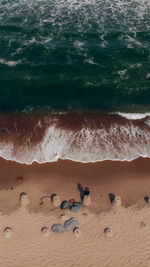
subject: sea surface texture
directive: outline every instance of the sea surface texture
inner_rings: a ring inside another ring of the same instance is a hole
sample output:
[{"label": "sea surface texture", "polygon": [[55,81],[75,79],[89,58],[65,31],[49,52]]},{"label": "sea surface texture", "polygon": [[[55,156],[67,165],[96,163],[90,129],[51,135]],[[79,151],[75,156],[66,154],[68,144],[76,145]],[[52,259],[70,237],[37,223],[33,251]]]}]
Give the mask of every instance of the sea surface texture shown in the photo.
[{"label": "sea surface texture", "polygon": [[150,0],[144,0],[4,0],[0,0],[0,156],[7,159],[29,164],[35,161],[42,163],[55,161],[60,158],[84,162],[94,162],[108,159],[113,160],[132,160],[140,156],[145,157],[150,157],[150,19]]},{"label": "sea surface texture", "polygon": [[142,112],[150,109],[150,0],[144,0],[35,0],[0,0],[0,111],[32,109],[47,109],[55,111],[68,110],[80,110],[126,111],[138,111]]}]

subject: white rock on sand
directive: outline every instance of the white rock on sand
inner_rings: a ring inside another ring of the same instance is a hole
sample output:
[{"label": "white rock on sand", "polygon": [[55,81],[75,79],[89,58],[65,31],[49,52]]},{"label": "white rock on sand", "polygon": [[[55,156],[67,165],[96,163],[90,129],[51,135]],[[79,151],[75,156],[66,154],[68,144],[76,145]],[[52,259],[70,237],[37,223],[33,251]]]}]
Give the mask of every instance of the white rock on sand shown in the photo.
[{"label": "white rock on sand", "polygon": [[89,195],[85,195],[83,198],[82,202],[84,206],[88,206],[91,205],[91,197]]},{"label": "white rock on sand", "polygon": [[13,232],[11,228],[10,227],[6,227],[4,230],[4,234],[5,238],[11,238],[13,234]]},{"label": "white rock on sand", "polygon": [[59,207],[61,203],[60,199],[58,195],[54,195],[56,196],[53,196],[52,201],[54,207]]},{"label": "white rock on sand", "polygon": [[111,229],[110,228],[106,228],[105,227],[104,232],[108,237],[112,237],[113,235],[113,233]]},{"label": "white rock on sand", "polygon": [[29,200],[27,194],[24,192],[23,191],[20,195],[20,201],[21,207],[24,207],[28,205],[30,201]]},{"label": "white rock on sand", "polygon": [[77,238],[81,236],[81,234],[82,234],[80,229],[77,227],[75,228],[74,228],[73,232],[74,234]]},{"label": "white rock on sand", "polygon": [[48,237],[50,233],[49,229],[47,227],[43,227],[41,230],[41,232],[44,237]]},{"label": "white rock on sand", "polygon": [[113,206],[118,207],[122,206],[121,205],[121,197],[119,196],[115,196],[113,203]]}]

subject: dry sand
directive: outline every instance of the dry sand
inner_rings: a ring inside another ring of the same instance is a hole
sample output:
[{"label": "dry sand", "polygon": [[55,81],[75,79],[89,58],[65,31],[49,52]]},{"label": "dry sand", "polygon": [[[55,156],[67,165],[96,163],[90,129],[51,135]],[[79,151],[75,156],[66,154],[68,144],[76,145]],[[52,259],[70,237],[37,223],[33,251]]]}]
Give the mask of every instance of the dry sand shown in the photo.
[{"label": "dry sand", "polygon": [[[122,266],[133,267],[141,266],[146,267],[150,266],[150,240],[149,236],[150,228],[150,205],[144,202],[144,196],[150,196],[150,159],[139,159],[129,163],[125,162],[112,162],[108,161],[94,164],[84,164],[67,161],[60,161],[56,163],[38,165],[40,164],[35,163],[30,166],[17,164],[17,163],[0,159],[0,213],[0,267],[32,267],[36,266],[43,267],[51,267],[92,266],[99,267],[103,266],[118,267]],[[80,202],[80,194],[77,188],[78,183],[90,187],[92,204],[88,207],[82,207],[80,212],[76,214],[69,211],[63,211],[53,206],[51,200],[45,201],[43,205],[39,205],[41,197],[55,193],[59,196],[61,200],[68,200],[73,198]],[[61,214],[67,214],[68,218],[75,217],[79,222],[79,227],[82,233],[78,238],[71,232],[66,232],[63,234],[52,234],[51,227],[53,223],[65,223],[60,217]],[[122,197],[122,207],[117,208],[113,207],[109,200],[108,195],[110,192]],[[27,207],[20,207],[20,202],[19,200],[21,192],[26,192],[30,201]],[[5,227],[10,227],[13,232],[12,238],[5,238],[4,231]],[[51,233],[46,237],[42,235],[41,229],[47,226]],[[111,238],[104,233],[104,228],[110,228],[113,234]],[[23,181],[15,181],[18,176],[23,177]]]}]

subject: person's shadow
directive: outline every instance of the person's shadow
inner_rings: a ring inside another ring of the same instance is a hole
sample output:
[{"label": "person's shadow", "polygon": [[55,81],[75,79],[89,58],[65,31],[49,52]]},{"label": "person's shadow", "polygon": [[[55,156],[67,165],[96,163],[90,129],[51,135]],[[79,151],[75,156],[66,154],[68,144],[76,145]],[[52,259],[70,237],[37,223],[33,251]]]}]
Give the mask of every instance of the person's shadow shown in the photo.
[{"label": "person's shadow", "polygon": [[147,196],[145,196],[144,199],[146,203],[149,203],[149,197]]},{"label": "person's shadow", "polygon": [[83,199],[84,195],[84,189],[80,183],[77,184],[77,189],[79,190],[80,194],[81,201]]},{"label": "person's shadow", "polygon": [[113,204],[115,197],[116,196],[112,193],[109,193],[109,198],[111,203]]}]

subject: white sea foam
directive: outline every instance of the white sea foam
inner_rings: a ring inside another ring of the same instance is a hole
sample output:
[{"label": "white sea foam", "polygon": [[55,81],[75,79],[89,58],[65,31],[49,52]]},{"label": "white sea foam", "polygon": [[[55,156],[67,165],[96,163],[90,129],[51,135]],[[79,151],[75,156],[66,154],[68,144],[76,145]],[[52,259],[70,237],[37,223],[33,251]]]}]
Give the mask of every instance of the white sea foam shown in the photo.
[{"label": "white sea foam", "polygon": [[7,61],[3,59],[0,59],[0,64],[2,64],[6,65],[10,67],[14,67],[19,64],[21,64],[21,60],[15,61]]},{"label": "white sea foam", "polygon": [[[141,31],[148,31],[150,28],[149,20],[150,8],[150,1],[146,0],[134,0],[130,1],[114,0],[71,0],[73,1],[67,0],[19,0],[16,2],[6,1],[0,1],[1,11],[0,21],[2,25],[14,25],[13,20],[15,17],[19,21],[18,25],[25,28],[36,27],[41,29],[47,25],[47,28],[51,27],[51,32],[48,36],[53,38],[56,34],[62,36],[64,29],[68,31],[70,27],[74,30],[78,29],[81,38],[85,31],[93,30],[93,22],[95,26],[96,24],[97,32],[102,34],[101,39],[102,41],[101,46],[107,46],[107,40],[104,39],[106,31],[113,31],[116,29],[121,32],[127,33],[125,41],[129,45],[141,47],[141,44],[136,35],[136,32]],[[44,35],[39,35],[39,42],[46,38]],[[31,43],[35,41],[33,36]],[[21,39],[22,41],[23,35],[22,34]],[[14,24],[16,25],[16,19]],[[5,11],[8,10],[8,13]]]},{"label": "white sea foam", "polygon": [[150,112],[144,113],[129,113],[117,112],[117,114],[121,116],[130,120],[136,120],[145,118],[150,116]]},{"label": "white sea foam", "polygon": [[[145,123],[145,128],[132,124],[132,122],[127,120],[128,123],[119,125],[112,122],[109,128],[102,127],[104,128],[91,129],[90,127],[84,127],[79,130],[63,129],[58,128],[57,124],[54,124],[48,127],[42,141],[35,145],[28,143],[22,143],[18,146],[10,142],[9,143],[0,142],[0,155],[4,158],[8,160],[13,160],[22,163],[31,164],[35,161],[41,163],[58,161],[56,160],[61,159],[69,159],[73,161],[81,162],[86,163],[91,162],[95,162],[107,160],[130,161],[139,157],[150,157],[150,139],[149,128]],[[41,129],[41,121],[38,125],[40,124]],[[28,142],[30,141],[28,137]]]}]

